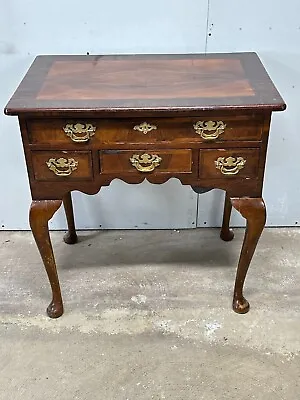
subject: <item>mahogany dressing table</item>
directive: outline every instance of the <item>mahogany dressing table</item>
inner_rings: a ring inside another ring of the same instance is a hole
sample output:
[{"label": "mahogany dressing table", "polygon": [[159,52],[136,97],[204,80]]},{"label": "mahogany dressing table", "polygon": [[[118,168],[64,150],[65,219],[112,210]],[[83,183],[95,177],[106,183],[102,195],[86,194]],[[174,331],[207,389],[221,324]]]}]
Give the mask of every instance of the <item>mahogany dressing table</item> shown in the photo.
[{"label": "mahogany dressing table", "polygon": [[72,204],[71,191],[76,190],[93,195],[117,177],[128,183],[139,183],[146,179],[150,182],[160,184],[173,176],[199,193],[216,187],[226,191],[221,239],[231,241],[233,237],[229,224],[232,205],[246,219],[247,225],[236,276],[232,308],[239,313],[247,313],[250,305],[243,295],[243,287],[248,268],[265,223],[266,211],[262,193],[269,129],[272,111],[283,111],[286,107],[255,52],[230,54],[146,55],[110,56],[38,56],[5,109],[6,115],[18,115],[32,196],[30,211],[30,225],[49,278],[53,297],[47,311],[50,318],[57,318],[63,314],[63,305],[57,271],[47,224],[63,201],[69,230],[63,239],[70,245],[77,241]]}]

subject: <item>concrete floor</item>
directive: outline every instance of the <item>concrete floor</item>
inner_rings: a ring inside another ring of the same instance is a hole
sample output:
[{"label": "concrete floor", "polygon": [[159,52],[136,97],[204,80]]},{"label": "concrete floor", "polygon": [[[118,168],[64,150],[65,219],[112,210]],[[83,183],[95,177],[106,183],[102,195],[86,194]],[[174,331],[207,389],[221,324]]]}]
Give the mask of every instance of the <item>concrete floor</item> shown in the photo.
[{"label": "concrete floor", "polygon": [[65,313],[59,320],[51,320],[44,315],[50,298],[49,286],[31,233],[5,232],[0,233],[0,260],[1,268],[0,293],[0,400],[79,399],[130,400],[166,399],[175,400],[204,399],[209,400],[230,399],[299,400],[300,393],[300,229],[266,229],[259,244],[246,283],[246,295],[251,304],[251,311],[246,315],[237,315],[231,311],[231,298],[236,266],[244,230],[236,230],[235,240],[230,243],[223,243],[214,228],[182,231],[116,231],[80,232],[80,243],[72,247],[62,243],[62,232],[52,233],[65,304]]}]

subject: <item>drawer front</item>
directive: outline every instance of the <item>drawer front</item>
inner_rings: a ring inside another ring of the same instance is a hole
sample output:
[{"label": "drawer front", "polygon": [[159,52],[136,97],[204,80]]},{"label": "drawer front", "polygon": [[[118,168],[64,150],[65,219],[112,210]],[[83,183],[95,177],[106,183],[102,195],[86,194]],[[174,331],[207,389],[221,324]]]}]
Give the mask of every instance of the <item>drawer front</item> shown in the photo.
[{"label": "drawer front", "polygon": [[52,118],[54,119],[30,120],[27,121],[27,128],[29,136],[29,142],[33,144],[43,144],[60,145],[76,143],[79,146],[89,144],[93,138],[94,139],[96,134],[99,135],[99,120],[72,120],[58,119]]},{"label": "drawer front", "polygon": [[261,140],[262,130],[262,120],[248,116],[240,116],[235,119],[230,119],[222,116],[212,118],[204,117],[195,118],[164,118],[154,119],[150,118],[146,119],[122,119],[108,120],[104,119],[66,120],[57,119],[41,120],[31,120],[27,121],[30,142],[34,144],[55,144],[59,145],[68,144],[75,144],[79,146],[106,144],[126,144],[170,142],[178,144],[204,142],[241,141],[239,140],[257,141]]},{"label": "drawer front", "polygon": [[249,149],[241,148],[243,149],[234,148],[232,149],[204,150],[200,150],[199,165],[199,178],[208,179],[214,178],[221,179],[228,178],[226,179],[241,178],[255,178],[258,176],[259,160],[259,155],[260,149]]},{"label": "drawer front", "polygon": [[33,167],[34,177],[36,180],[43,181],[53,181],[78,180],[90,178],[91,179],[93,175],[92,168],[92,161],[90,152],[50,151],[33,151],[31,154]]},{"label": "drawer front", "polygon": [[218,118],[213,120],[202,118],[176,118],[172,119],[164,118],[159,119],[137,120],[136,121],[124,120],[115,121],[114,123],[104,123],[100,127],[98,140],[102,143],[109,144],[121,144],[130,143],[134,144],[141,143],[150,144],[171,142],[177,144],[204,142],[229,141],[247,140],[252,141],[257,141],[261,140],[261,133],[262,135],[261,125],[258,120],[250,119],[231,120]]},{"label": "drawer front", "polygon": [[150,173],[156,174],[165,173],[192,173],[192,151],[188,149],[179,150],[160,150],[116,151],[100,151],[100,170],[102,174],[120,173],[131,174],[141,173],[146,175]]}]

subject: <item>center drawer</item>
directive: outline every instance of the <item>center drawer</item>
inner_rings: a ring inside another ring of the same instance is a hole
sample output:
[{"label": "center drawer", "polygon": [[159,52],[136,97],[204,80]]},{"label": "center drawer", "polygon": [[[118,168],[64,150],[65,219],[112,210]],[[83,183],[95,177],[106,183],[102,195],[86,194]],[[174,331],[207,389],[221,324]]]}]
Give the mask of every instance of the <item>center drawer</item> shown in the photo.
[{"label": "center drawer", "polygon": [[121,151],[115,150],[100,151],[100,172],[103,174],[121,174],[123,173],[128,174],[140,173],[147,174],[151,173],[155,174],[166,173],[192,173],[192,149],[157,150],[153,150],[130,150]]},{"label": "center drawer", "polygon": [[67,144],[78,147],[106,145],[143,144],[170,143],[180,145],[187,143],[206,143],[228,141],[261,141],[263,121],[259,116],[244,115],[233,118],[220,115],[216,117],[206,116],[179,118],[113,119],[80,119],[73,120],[63,119],[27,120],[27,126],[30,144],[43,144],[63,146]]}]

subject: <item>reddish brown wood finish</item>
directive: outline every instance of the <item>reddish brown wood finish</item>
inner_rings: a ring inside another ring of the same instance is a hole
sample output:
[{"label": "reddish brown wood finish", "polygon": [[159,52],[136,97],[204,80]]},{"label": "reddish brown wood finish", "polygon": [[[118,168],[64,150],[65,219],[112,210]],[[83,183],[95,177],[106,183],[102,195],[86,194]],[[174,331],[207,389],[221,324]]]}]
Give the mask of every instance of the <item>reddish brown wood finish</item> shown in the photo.
[{"label": "reddish brown wood finish", "polygon": [[31,205],[29,217],[31,229],[42,258],[49,280],[52,290],[52,300],[47,309],[48,316],[52,318],[59,318],[63,313],[63,305],[60,288],[54,256],[49,234],[48,222],[61,205],[62,201],[60,200],[46,200],[42,201],[33,201]]},{"label": "reddish brown wood finish", "polygon": [[[65,133],[63,129],[67,124],[85,123],[88,122],[96,127],[95,135],[82,145],[89,148],[94,148],[100,145],[134,145],[143,143],[147,144],[166,143],[183,146],[188,141],[195,144],[212,142],[209,140],[204,140],[195,130],[193,125],[199,121],[210,121],[211,115],[204,115],[192,118],[168,118],[128,119],[123,118],[114,120],[85,118],[82,120],[79,118],[73,120],[69,119],[35,119],[26,121],[29,134],[29,140],[31,144],[61,146],[78,146],[78,144],[73,142]],[[261,141],[262,135],[262,130],[263,116],[252,114],[238,116],[234,118],[222,115],[217,115],[217,120],[224,122],[226,126],[225,132],[220,135],[213,143],[233,141]],[[134,129],[134,127],[144,122],[148,122],[158,128],[145,134]]]},{"label": "reddish brown wood finish", "polygon": [[[258,173],[259,159],[259,148],[255,149],[248,149],[233,148],[229,149],[207,150],[200,150],[200,156],[199,160],[200,164],[199,169],[199,174],[200,178],[210,178],[221,179],[252,178],[256,178]],[[216,168],[215,161],[220,157],[226,158],[231,157],[235,158],[242,157],[246,162],[244,168],[239,171],[236,175],[224,175],[220,170]]]},{"label": "reddish brown wood finish", "polygon": [[63,199],[63,203],[65,211],[67,222],[68,227],[68,231],[64,236],[64,242],[67,244],[73,244],[77,243],[78,240],[75,228],[75,224],[74,217],[72,201],[71,193],[69,192],[64,195]]},{"label": "reddish brown wood finish", "polygon": [[[147,86],[147,99],[197,98],[244,97],[254,96],[255,94],[245,75],[241,62],[238,58],[225,59],[219,58],[193,58],[189,57],[173,58],[171,63],[169,59],[154,58],[150,56],[146,58],[136,57],[135,61],[132,57],[119,57],[111,60],[108,56],[97,60],[83,58],[77,61],[62,60],[54,61],[37,96],[37,100],[76,100],[80,98],[86,100],[113,100],[118,99],[119,101],[131,99],[136,100],[145,98],[145,86]],[[208,78],[213,74],[218,77],[218,83]],[[90,85],[92,79],[94,86]]]},{"label": "reddish brown wood finish", "polygon": [[[48,230],[48,222],[63,200],[68,226],[65,242],[71,244],[77,242],[71,195],[72,189],[93,195],[116,178],[134,184],[142,182],[145,178],[151,183],[162,184],[172,177],[178,178],[183,184],[204,188],[219,188],[226,191],[221,239],[229,241],[234,237],[229,227],[231,202],[247,220],[247,228],[237,273],[233,305],[235,312],[248,312],[249,304],[243,297],[243,285],[250,262],[265,221],[265,207],[261,199],[269,131],[272,111],[285,109],[284,103],[255,53],[235,53],[237,54],[183,55],[93,56],[38,56],[5,109],[6,114],[19,116],[22,138],[33,202],[30,211],[30,223],[52,287],[53,299],[48,309],[48,316],[55,318],[62,314],[63,308],[56,267]],[[75,142],[62,130],[69,123],[91,124],[97,128],[95,134],[86,142]],[[213,140],[204,139],[195,130],[193,125],[199,121],[222,121],[226,126],[226,130]],[[245,157],[246,165],[235,175],[223,175],[214,163],[219,157]],[[145,153],[158,155],[161,160],[152,172],[139,172],[129,159],[135,154],[141,155]],[[47,165],[47,160],[60,158],[73,159],[78,164],[68,176],[56,175]],[[157,127],[146,134],[133,128],[144,121]]]},{"label": "reddish brown wood finish", "polygon": [[266,217],[266,210],[264,202],[262,198],[246,198],[231,198],[232,205],[247,221],[246,231],[237,271],[234,292],[233,305],[233,309],[235,312],[243,314],[249,312],[249,302],[243,297],[243,287],[247,272],[257,244],[265,225]]},{"label": "reddish brown wood finish", "polygon": [[266,111],[283,110],[285,105],[256,54],[251,52],[230,54],[147,55],[125,56],[41,56],[37,57],[21,84],[5,109],[6,114],[11,115],[31,114],[40,115],[44,113],[52,116],[65,114],[92,113],[96,112],[100,116],[118,113],[128,116],[145,116],[153,113],[164,116],[167,111],[186,114],[207,110],[226,110],[230,109]]},{"label": "reddish brown wood finish", "polygon": [[192,173],[192,153],[190,149],[174,150],[160,150],[154,149],[150,150],[144,149],[146,150],[130,151],[111,151],[113,152],[106,151],[100,152],[100,173],[105,174],[105,173],[112,174],[111,173],[124,175],[129,174],[133,174],[137,175],[139,172],[130,162],[130,158],[135,154],[141,156],[146,153],[152,156],[153,155],[161,158],[160,164],[151,172],[140,172],[144,177],[145,178],[149,176],[164,173]]},{"label": "reddish brown wood finish", "polygon": [[[76,151],[78,152],[66,151],[33,151],[31,154],[32,158],[33,170],[35,180],[40,181],[58,181],[61,183],[65,181],[88,179],[92,179],[93,173],[92,165],[91,156],[90,152]],[[78,164],[75,170],[68,176],[64,177],[58,176],[52,171],[51,171],[47,165],[47,163],[51,158],[58,159],[63,158],[67,160],[74,159]]]},{"label": "reddish brown wood finish", "polygon": [[221,239],[225,241],[231,241],[234,237],[234,233],[232,229],[230,229],[230,221],[232,206],[230,198],[227,192],[226,192],[224,205],[224,209],[222,226],[220,234]]}]

